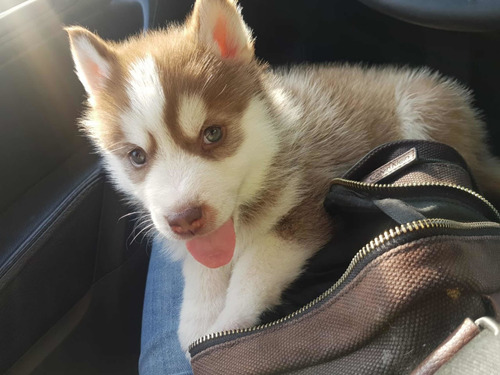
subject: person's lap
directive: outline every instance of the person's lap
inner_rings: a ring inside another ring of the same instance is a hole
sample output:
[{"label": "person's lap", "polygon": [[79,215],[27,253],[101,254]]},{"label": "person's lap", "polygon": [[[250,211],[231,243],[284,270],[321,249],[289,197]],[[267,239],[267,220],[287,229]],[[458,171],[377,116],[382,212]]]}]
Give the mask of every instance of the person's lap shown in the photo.
[{"label": "person's lap", "polygon": [[141,347],[141,353],[139,363],[139,371],[140,375],[161,374],[193,374],[189,363],[180,347],[177,334],[180,307],[182,300],[183,279],[180,262],[173,262],[163,248],[164,244],[157,239],[153,244],[147,279],[143,312]]}]

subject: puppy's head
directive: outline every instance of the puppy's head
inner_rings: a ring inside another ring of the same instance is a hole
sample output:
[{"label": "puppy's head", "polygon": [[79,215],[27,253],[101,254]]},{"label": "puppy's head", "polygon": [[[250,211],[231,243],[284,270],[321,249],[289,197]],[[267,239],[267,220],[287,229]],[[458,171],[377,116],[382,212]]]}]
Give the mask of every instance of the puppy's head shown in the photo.
[{"label": "puppy's head", "polygon": [[189,241],[198,238],[209,238],[212,242],[222,241],[230,235],[239,205],[251,199],[260,188],[275,150],[276,138],[273,132],[264,98],[261,77],[263,68],[254,58],[253,41],[235,3],[230,0],[197,0],[192,13],[183,25],[141,35],[121,43],[106,42],[82,27],[67,27],[77,74],[88,93],[88,109],[82,121],[82,126],[104,157],[112,178],[120,189],[135,198],[148,210],[157,229],[168,238]]}]

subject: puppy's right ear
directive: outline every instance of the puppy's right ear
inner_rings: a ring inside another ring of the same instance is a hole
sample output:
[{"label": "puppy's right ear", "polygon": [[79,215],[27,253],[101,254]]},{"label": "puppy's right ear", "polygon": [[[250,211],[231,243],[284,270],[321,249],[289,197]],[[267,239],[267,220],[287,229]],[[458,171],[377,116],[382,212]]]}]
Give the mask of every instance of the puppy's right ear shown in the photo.
[{"label": "puppy's right ear", "polygon": [[254,57],[253,37],[250,30],[245,23],[241,15],[241,10],[236,0],[196,0],[192,13],[188,21],[188,27],[195,31],[200,41],[207,46],[215,53],[225,59],[246,63],[250,62]]},{"label": "puppy's right ear", "polygon": [[116,58],[113,48],[95,34],[82,27],[76,26],[64,28],[69,36],[72,54],[77,74],[89,96],[91,101],[98,91],[102,89],[108,79],[110,79],[112,65]]}]

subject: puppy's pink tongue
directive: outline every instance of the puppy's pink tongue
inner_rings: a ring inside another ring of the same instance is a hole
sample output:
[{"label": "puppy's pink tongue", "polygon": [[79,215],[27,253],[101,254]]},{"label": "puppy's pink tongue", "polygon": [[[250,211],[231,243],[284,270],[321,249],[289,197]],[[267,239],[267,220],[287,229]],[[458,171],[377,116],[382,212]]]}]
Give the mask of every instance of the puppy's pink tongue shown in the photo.
[{"label": "puppy's pink tongue", "polygon": [[187,249],[196,260],[207,267],[212,268],[217,268],[225,265],[229,263],[233,257],[236,241],[233,220],[229,220],[215,231],[205,236],[192,239],[186,243]]}]

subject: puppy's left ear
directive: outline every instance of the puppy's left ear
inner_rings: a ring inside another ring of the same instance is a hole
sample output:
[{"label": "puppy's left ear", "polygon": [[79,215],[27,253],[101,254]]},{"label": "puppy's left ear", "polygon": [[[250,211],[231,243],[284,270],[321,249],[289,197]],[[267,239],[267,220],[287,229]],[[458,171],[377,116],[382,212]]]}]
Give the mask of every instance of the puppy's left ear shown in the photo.
[{"label": "puppy's left ear", "polygon": [[241,9],[237,5],[236,0],[197,0],[194,7],[193,12],[188,22],[188,27],[192,28],[197,35],[199,40],[224,59],[231,59],[239,62],[248,63],[254,58],[254,54],[253,39],[250,30],[244,22],[240,13]]},{"label": "puppy's left ear", "polygon": [[116,59],[116,55],[111,46],[96,35],[84,28],[77,26],[65,28],[69,36],[72,55],[75,65],[77,74],[91,100],[101,89],[103,89],[110,78],[112,67]]}]

